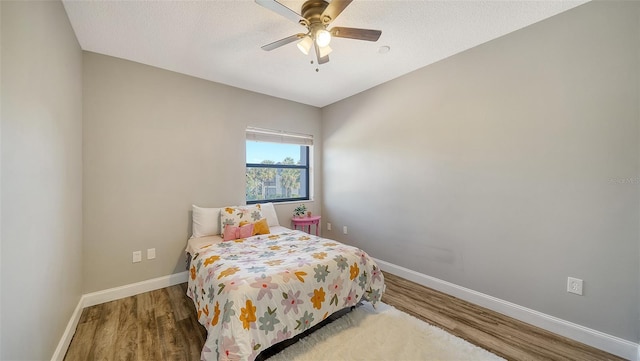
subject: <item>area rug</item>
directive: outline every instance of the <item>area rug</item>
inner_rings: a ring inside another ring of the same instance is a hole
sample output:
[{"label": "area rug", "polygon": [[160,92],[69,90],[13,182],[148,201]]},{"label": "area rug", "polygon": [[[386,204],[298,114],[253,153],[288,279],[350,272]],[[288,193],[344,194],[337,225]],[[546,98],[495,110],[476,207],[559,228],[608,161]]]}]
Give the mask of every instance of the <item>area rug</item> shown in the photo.
[{"label": "area rug", "polygon": [[503,359],[458,337],[454,336],[439,328],[428,324],[389,305],[379,304],[375,310],[369,303],[365,303],[348,314],[322,328],[267,360],[272,361],[305,361],[372,360],[397,361],[456,360],[454,361],[473,360],[491,361]]}]

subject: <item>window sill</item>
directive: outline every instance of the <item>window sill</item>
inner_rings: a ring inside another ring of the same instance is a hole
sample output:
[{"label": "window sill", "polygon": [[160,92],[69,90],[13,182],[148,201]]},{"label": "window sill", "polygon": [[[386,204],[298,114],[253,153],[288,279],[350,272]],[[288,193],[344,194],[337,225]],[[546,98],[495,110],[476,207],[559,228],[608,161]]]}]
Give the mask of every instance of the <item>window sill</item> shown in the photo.
[{"label": "window sill", "polygon": [[[309,200],[287,201],[281,202],[273,202],[273,200],[266,200],[260,203],[272,203],[275,205],[273,206],[282,205],[288,205],[306,203],[313,203],[315,202],[314,198]],[[253,203],[256,204],[260,204],[258,203]],[[246,205],[246,200],[245,203]]]}]

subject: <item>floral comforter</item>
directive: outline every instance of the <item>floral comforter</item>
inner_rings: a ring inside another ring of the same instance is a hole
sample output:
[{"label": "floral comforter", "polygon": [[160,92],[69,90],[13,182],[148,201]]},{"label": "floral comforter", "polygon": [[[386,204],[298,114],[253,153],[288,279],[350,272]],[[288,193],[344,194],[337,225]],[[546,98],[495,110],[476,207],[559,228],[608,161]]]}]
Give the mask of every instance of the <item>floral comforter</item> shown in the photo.
[{"label": "floral comforter", "polygon": [[301,333],[340,309],[354,305],[362,298],[375,304],[379,301],[384,290],[384,280],[382,272],[368,254],[357,248],[294,230],[282,234],[256,236],[245,239],[217,243],[204,247],[192,257],[187,294],[193,301],[197,309],[199,322],[207,329],[208,334],[201,356],[201,360],[254,360],[261,351],[272,345]]}]

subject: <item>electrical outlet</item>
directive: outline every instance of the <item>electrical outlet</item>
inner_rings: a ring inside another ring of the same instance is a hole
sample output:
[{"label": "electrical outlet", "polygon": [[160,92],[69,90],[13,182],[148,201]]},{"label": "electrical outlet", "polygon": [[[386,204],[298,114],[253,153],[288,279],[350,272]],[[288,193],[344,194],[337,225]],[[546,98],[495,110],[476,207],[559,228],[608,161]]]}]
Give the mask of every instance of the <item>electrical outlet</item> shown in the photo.
[{"label": "electrical outlet", "polygon": [[156,252],[155,248],[149,248],[151,249],[147,249],[147,258],[148,260],[155,259],[156,257]]},{"label": "electrical outlet", "polygon": [[332,230],[332,226],[331,223],[327,223],[327,230],[330,231]]},{"label": "electrical outlet", "polygon": [[581,295],[583,294],[583,281],[584,280],[571,277],[568,277],[567,286],[567,292],[576,294]]},{"label": "electrical outlet", "polygon": [[348,230],[347,226],[343,226],[343,234],[347,235],[348,234]]},{"label": "electrical outlet", "polygon": [[141,262],[142,258],[142,256],[141,251],[134,251],[132,255],[132,262],[134,263]]}]

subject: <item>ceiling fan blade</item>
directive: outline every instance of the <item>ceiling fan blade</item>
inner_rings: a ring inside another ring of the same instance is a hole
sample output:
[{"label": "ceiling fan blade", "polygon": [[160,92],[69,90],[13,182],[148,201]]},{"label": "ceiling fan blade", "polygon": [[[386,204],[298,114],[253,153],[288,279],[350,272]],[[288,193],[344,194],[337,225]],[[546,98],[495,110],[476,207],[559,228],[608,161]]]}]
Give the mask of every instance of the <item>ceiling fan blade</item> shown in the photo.
[{"label": "ceiling fan blade", "polygon": [[297,13],[284,5],[275,0],[255,0],[256,3],[286,18],[291,20],[296,23],[298,23],[302,20],[304,21],[306,20]]},{"label": "ceiling fan blade", "polygon": [[270,51],[282,46],[288,44],[297,40],[305,36],[305,34],[299,33],[279,40],[263,46],[261,48],[266,51]]},{"label": "ceiling fan blade", "polygon": [[368,41],[372,41],[374,42],[378,40],[382,33],[383,32],[379,30],[363,29],[353,28],[339,27],[335,27],[330,30],[332,36],[337,37],[348,38]]},{"label": "ceiling fan blade", "polygon": [[314,46],[318,64],[323,64],[329,62],[329,56],[327,55],[323,56],[325,57],[320,57],[320,49],[316,42],[314,40]]},{"label": "ceiling fan blade", "polygon": [[323,20],[327,24],[336,19],[343,11],[353,0],[332,0],[322,13],[321,20],[328,16],[329,20],[327,21]]}]

